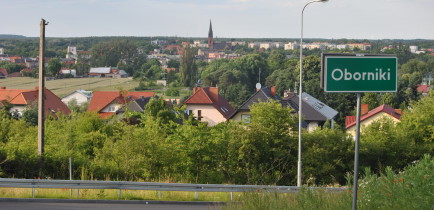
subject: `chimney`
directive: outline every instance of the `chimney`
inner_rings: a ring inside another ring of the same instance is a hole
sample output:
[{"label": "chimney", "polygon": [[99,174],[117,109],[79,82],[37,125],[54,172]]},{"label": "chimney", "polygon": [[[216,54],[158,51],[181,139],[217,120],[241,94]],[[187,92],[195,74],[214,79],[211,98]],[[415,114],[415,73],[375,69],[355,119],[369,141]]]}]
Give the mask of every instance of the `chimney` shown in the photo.
[{"label": "chimney", "polygon": [[219,99],[218,92],[218,87],[209,87],[209,91],[211,98],[214,102],[218,102],[218,97]]},{"label": "chimney", "polygon": [[368,104],[362,104],[361,107],[361,115],[364,115],[368,113],[369,111],[369,109]]},{"label": "chimney", "polygon": [[201,87],[194,87],[193,90],[193,94],[197,92],[200,88]]},{"label": "chimney", "polygon": [[0,89],[5,90],[7,88],[5,86],[1,86]]},{"label": "chimney", "polygon": [[403,113],[402,109],[395,109],[395,112],[400,115],[404,114]]},{"label": "chimney", "polygon": [[270,92],[273,97],[277,96],[276,95],[276,86],[272,86],[270,89]]}]

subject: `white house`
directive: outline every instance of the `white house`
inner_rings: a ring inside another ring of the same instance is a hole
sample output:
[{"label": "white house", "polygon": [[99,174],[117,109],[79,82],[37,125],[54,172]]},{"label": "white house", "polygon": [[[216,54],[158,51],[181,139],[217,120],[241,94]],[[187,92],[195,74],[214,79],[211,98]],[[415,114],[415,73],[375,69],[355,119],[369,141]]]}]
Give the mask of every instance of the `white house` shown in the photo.
[{"label": "white house", "polygon": [[213,126],[219,124],[217,123],[225,122],[228,120],[235,110],[232,107],[218,92],[218,87],[196,87],[192,96],[189,97],[184,103],[186,106],[186,110],[191,114],[198,120],[202,122],[207,122],[209,126]]},{"label": "white house", "polygon": [[85,91],[87,90],[80,89],[62,98],[61,101],[67,105],[71,100],[75,99],[77,103],[77,105],[82,105],[82,104],[90,101],[92,97],[92,91]]},{"label": "white house", "polygon": [[58,72],[61,74],[65,75],[69,74],[73,76],[74,77],[76,77],[76,70],[74,69],[62,69]]}]

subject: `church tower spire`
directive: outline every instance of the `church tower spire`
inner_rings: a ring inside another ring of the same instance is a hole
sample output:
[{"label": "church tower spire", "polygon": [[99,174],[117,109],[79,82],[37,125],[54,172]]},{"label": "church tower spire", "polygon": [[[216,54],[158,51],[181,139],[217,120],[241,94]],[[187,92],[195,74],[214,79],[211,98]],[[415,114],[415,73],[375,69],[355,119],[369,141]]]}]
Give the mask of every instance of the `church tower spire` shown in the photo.
[{"label": "church tower spire", "polygon": [[214,41],[213,37],[212,24],[210,19],[210,22],[208,36],[208,45],[209,49],[214,49]]}]

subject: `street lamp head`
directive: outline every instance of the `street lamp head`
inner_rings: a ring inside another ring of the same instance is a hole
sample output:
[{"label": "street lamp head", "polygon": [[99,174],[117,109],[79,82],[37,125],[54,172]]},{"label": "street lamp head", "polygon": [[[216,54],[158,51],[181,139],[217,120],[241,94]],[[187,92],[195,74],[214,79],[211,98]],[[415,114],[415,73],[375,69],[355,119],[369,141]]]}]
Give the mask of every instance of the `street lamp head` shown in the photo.
[{"label": "street lamp head", "polygon": [[327,0],[319,0],[319,2],[325,3],[329,1]]}]

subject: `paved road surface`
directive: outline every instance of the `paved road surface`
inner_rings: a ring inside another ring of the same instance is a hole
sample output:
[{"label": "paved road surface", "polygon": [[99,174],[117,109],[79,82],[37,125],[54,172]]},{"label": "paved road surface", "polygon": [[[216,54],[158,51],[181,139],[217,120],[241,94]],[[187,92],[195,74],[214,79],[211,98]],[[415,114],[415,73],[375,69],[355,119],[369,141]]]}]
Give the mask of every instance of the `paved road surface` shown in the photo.
[{"label": "paved road surface", "polygon": [[147,205],[145,201],[109,201],[110,203],[100,203],[90,202],[85,200],[80,202],[79,200],[75,200],[70,202],[64,200],[44,199],[0,199],[0,210],[72,210],[83,210],[87,209],[98,210],[134,210],[138,209],[143,210],[203,210],[218,210],[217,205],[209,203],[177,202],[155,202],[149,201]]}]

